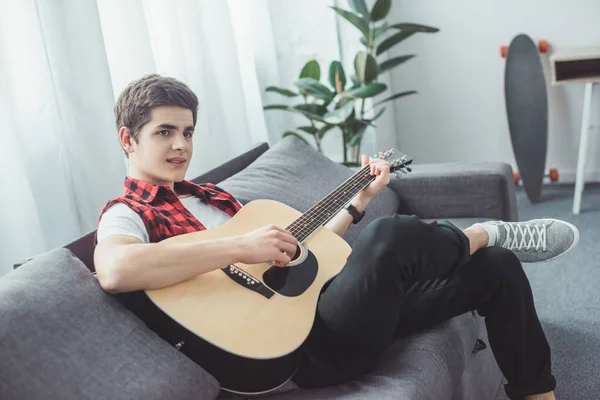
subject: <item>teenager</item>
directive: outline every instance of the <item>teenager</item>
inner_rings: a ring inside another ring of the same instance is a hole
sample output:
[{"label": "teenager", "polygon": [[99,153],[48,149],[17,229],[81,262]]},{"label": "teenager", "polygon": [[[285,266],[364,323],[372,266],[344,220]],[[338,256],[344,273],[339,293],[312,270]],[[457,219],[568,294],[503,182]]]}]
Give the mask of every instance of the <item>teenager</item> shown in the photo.
[{"label": "teenager", "polygon": [[[511,399],[554,399],[555,379],[552,374],[550,349],[536,313],[530,285],[520,263],[549,261],[570,251],[578,243],[578,229],[567,222],[551,219],[517,222],[489,221],[461,230],[444,220],[427,224],[415,217],[396,215],[374,220],[362,230],[343,269],[323,290],[319,299],[314,326],[304,347],[301,367],[292,379],[301,387],[321,387],[343,382],[373,370],[379,358],[395,338],[429,327],[472,310],[485,317],[491,348],[507,381],[506,392]],[[191,243],[172,243],[162,240],[173,236],[216,227],[230,219],[242,206],[232,195],[212,184],[196,185],[184,179],[193,151],[198,99],[186,85],[172,78],[150,75],[131,83],[120,96],[115,106],[116,122],[120,143],[130,162],[123,196],[109,201],[100,214],[94,260],[100,284],[109,293],[132,293],[169,286],[206,272],[239,262],[248,264],[272,262],[281,267],[288,265],[298,243],[290,232],[278,226],[268,225],[242,235]],[[363,167],[369,165],[374,180],[325,226],[340,236],[368,209],[368,204],[389,182],[389,162],[362,156]]]}]

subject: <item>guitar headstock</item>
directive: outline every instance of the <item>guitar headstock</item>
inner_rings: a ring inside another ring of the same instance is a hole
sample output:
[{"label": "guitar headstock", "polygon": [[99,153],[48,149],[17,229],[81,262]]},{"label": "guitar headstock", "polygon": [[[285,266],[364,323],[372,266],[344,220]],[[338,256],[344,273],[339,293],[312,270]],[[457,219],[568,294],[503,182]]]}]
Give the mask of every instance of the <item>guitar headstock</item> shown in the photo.
[{"label": "guitar headstock", "polygon": [[390,162],[390,173],[395,173],[397,178],[401,174],[406,174],[412,170],[409,166],[413,161],[411,157],[405,154],[394,148],[390,148],[390,149],[384,152],[380,152],[372,157],[377,158],[384,159]]}]

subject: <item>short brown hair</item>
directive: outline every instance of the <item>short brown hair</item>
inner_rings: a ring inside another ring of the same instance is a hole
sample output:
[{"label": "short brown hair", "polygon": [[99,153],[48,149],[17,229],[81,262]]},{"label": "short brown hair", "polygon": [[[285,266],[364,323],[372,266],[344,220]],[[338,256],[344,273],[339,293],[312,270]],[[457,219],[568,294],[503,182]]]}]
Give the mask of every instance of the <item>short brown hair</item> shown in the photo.
[{"label": "short brown hair", "polygon": [[[153,108],[164,106],[177,106],[188,109],[192,111],[194,127],[196,125],[198,104],[198,98],[187,85],[171,77],[163,77],[157,74],[151,74],[130,83],[123,91],[120,95],[114,107],[117,130],[124,126],[128,128],[131,132],[133,139],[137,141],[137,137],[141,129],[150,119],[150,115]],[[127,152],[124,153],[128,156]]]}]

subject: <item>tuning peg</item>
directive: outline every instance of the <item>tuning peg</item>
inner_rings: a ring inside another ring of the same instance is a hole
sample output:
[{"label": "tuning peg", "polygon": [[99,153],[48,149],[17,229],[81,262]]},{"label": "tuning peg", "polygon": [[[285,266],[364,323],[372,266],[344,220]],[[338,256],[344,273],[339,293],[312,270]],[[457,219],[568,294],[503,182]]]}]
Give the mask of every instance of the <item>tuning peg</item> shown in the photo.
[{"label": "tuning peg", "polygon": [[409,171],[407,172],[412,172],[412,168],[408,167],[405,168]]}]

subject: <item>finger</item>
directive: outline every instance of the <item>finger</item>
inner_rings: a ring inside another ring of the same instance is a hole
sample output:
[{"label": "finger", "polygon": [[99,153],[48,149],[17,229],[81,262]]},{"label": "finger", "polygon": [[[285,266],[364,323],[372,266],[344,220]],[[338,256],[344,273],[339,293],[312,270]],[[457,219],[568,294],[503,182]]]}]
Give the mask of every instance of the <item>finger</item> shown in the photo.
[{"label": "finger", "polygon": [[368,163],[369,165],[369,159],[368,155],[364,154],[362,156],[362,167],[365,167]]},{"label": "finger", "polygon": [[284,231],[279,237],[281,240],[287,243],[289,243],[295,246],[297,245],[297,239],[290,233],[285,233],[289,231]]},{"label": "finger", "polygon": [[298,246],[288,243],[282,242],[281,246],[280,244],[280,249],[281,251],[286,253],[288,256],[293,257],[296,251],[297,247]]},{"label": "finger", "polygon": [[381,174],[385,175],[389,175],[390,170],[390,166],[388,165],[383,165],[379,167]]},{"label": "finger", "polygon": [[277,257],[276,261],[280,263],[280,266],[283,266],[288,265],[292,258],[285,253],[279,253],[281,254]]}]

